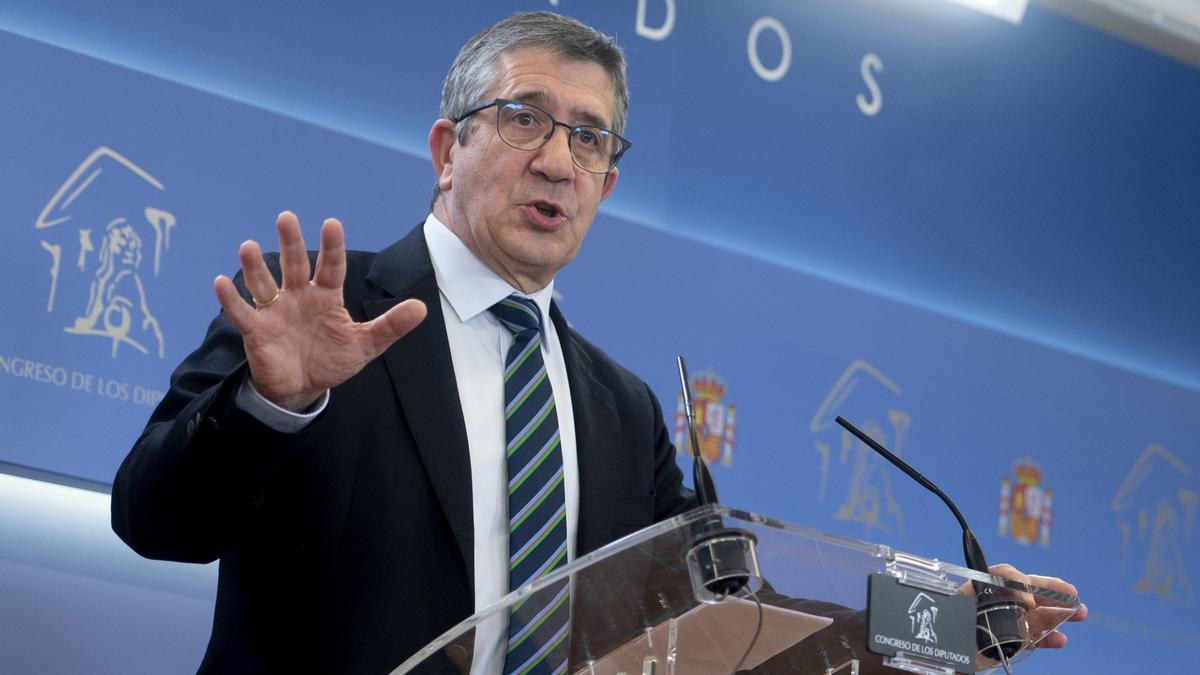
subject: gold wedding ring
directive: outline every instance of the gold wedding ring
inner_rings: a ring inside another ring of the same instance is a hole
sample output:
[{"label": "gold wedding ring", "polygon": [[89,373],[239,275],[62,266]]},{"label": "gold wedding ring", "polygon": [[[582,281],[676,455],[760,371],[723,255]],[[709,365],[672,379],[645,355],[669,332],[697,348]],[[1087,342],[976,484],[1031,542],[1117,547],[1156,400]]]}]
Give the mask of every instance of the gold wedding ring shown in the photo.
[{"label": "gold wedding ring", "polygon": [[282,293],[282,289],[278,289],[273,297],[265,301],[261,301],[256,298],[251,297],[254,301],[257,308],[265,308],[270,306],[278,300]]}]

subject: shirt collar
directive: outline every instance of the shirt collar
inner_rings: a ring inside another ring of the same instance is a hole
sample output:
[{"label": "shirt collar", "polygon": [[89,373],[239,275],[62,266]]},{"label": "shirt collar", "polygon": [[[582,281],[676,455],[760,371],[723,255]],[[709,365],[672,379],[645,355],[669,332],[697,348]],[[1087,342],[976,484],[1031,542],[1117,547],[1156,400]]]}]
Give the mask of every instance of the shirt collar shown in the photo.
[{"label": "shirt collar", "polygon": [[[493,305],[513,293],[533,300],[537,305],[542,318],[543,331],[550,325],[549,309],[553,294],[554,280],[541,289],[532,293],[518,291],[484,264],[450,229],[431,213],[425,221],[424,232],[439,289],[461,322],[466,323],[483,314]],[[488,313],[489,320],[495,320]]]}]

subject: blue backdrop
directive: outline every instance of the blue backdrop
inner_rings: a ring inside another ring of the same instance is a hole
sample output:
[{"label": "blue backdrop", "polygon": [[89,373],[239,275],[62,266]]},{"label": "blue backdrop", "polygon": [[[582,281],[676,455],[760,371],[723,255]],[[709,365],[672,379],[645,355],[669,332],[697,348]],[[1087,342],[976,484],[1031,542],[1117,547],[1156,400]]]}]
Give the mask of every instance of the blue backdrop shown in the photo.
[{"label": "blue backdrop", "polygon": [[[1093,619],[1072,631],[1072,649],[1030,661],[1030,672],[1131,670],[1145,652],[1110,647],[1144,641],[1166,668],[1184,669],[1200,655],[1196,517],[1200,502],[1200,320],[1195,269],[1200,90],[1197,71],[1034,7],[1018,27],[946,3],[764,2],[647,2],[640,22],[634,4],[566,3],[559,8],[618,36],[631,57],[632,140],[617,195],[597,219],[580,258],[559,276],[560,304],[574,325],[651,383],[671,417],[677,408],[674,354],[687,355],[702,397],[706,441],[724,500],[735,506],[957,562],[960,540],[945,508],[830,424],[837,414],[863,424],[948,490],[974,525],[992,559],[1071,578],[1085,594]],[[233,271],[240,240],[272,241],[275,213],[296,210],[312,239],[321,217],[341,217],[353,248],[384,247],[424,218],[433,176],[421,141],[434,117],[441,76],[459,44],[492,18],[540,3],[461,3],[453,23],[431,7],[311,8],[284,20],[272,3],[167,14],[132,1],[120,17],[82,6],[69,16],[17,3],[0,25],[68,47],[0,31],[0,209],[9,282],[0,286],[7,319],[0,330],[0,460],[107,483],[163,390],[171,368],[197,344],[216,309],[211,278]],[[286,47],[265,37],[287,33]]]}]

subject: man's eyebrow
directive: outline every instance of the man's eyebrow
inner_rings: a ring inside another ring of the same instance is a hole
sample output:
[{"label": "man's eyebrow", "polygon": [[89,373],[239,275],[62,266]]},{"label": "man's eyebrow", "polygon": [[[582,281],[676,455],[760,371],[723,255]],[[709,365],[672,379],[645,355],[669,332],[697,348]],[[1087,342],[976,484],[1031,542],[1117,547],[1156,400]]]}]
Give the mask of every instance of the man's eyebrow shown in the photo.
[{"label": "man's eyebrow", "polygon": [[[529,103],[544,107],[549,103],[550,97],[546,91],[538,89],[515,93],[511,100],[524,103]],[[573,125],[585,125],[609,128],[607,123],[601,116],[586,110],[576,110],[569,123]]]}]

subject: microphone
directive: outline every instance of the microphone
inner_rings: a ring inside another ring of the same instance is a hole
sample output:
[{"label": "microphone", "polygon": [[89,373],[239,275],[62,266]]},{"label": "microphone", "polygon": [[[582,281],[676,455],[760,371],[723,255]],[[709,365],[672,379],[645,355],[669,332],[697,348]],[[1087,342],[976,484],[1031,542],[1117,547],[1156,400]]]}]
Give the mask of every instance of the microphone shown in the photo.
[{"label": "microphone", "polygon": [[693,469],[693,482],[696,489],[699,505],[704,506],[719,504],[715,486],[707,464],[700,455],[700,445],[695,420],[694,405],[691,395],[689,377],[684,359],[681,354],[677,359],[678,372],[680,377],[682,394],[689,432],[690,447]]},{"label": "microphone", "polygon": [[[761,574],[756,554],[756,537],[750,532],[742,529],[726,527],[720,514],[696,522],[692,529],[694,541],[686,556],[695,598],[701,602],[717,602],[744,589],[754,592],[761,586]],[[700,508],[719,505],[714,481],[706,463],[701,455],[689,377],[683,356],[677,356],[677,363],[688,424],[694,483]]]},{"label": "microphone", "polygon": [[[1010,590],[972,581],[977,598],[977,646],[986,657],[999,662],[1009,671],[1008,661],[1027,645],[1025,607],[1017,602]],[[980,543],[966,522],[962,514],[948,496],[922,474],[842,417],[838,416],[835,421],[869,447],[941,499],[950,509],[962,528],[964,557],[968,568],[988,574],[988,565]]]}]

